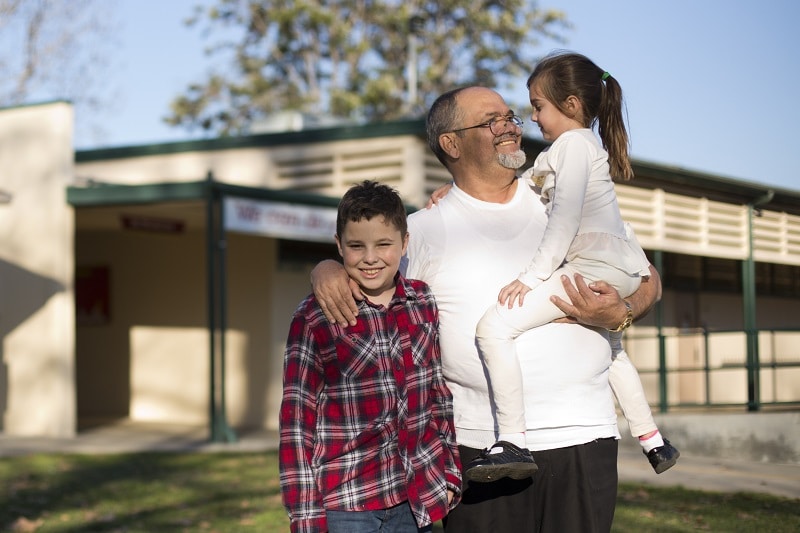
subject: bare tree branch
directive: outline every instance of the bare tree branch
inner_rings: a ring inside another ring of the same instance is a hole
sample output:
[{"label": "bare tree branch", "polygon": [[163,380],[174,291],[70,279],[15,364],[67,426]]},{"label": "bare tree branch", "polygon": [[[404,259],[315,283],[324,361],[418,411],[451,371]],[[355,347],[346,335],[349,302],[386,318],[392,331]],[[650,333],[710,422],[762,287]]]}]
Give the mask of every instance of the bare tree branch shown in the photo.
[{"label": "bare tree branch", "polygon": [[106,104],[101,96],[107,80],[108,57],[113,49],[114,10],[115,4],[102,0],[0,0],[0,67],[4,75],[0,78],[0,106],[11,106],[35,101],[70,100],[78,110],[76,121],[79,129],[91,121],[92,111]]}]

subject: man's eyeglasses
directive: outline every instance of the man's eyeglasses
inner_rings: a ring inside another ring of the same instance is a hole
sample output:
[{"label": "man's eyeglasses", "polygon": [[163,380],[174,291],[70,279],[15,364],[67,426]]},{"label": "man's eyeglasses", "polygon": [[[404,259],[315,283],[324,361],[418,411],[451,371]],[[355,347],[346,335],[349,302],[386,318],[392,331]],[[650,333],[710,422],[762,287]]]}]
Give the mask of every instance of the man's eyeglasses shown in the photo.
[{"label": "man's eyeglasses", "polygon": [[523,119],[516,115],[511,115],[507,116],[501,116],[495,117],[488,121],[483,123],[468,127],[452,130],[452,132],[457,132],[471,129],[488,127],[493,135],[497,136],[503,133],[506,129],[508,124],[510,123],[514,126],[521,129],[523,128]]}]

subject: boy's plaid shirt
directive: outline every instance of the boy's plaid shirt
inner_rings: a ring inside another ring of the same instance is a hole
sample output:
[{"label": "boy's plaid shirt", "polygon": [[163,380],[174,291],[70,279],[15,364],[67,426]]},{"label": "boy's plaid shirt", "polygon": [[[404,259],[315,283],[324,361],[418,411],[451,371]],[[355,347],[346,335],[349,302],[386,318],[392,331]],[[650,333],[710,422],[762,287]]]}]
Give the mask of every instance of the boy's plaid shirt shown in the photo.
[{"label": "boy's plaid shirt", "polygon": [[378,510],[408,501],[420,527],[440,519],[448,513],[447,488],[460,495],[461,473],[452,415],[452,397],[443,380],[438,340],[438,310],[429,288],[421,281],[407,280],[398,273],[395,294],[387,309],[360,302],[357,326],[343,328],[328,322],[312,294],[301,303],[293,316],[285,354],[283,399],[280,412],[280,466],[283,500],[292,521],[292,531],[326,531],[325,510]]}]

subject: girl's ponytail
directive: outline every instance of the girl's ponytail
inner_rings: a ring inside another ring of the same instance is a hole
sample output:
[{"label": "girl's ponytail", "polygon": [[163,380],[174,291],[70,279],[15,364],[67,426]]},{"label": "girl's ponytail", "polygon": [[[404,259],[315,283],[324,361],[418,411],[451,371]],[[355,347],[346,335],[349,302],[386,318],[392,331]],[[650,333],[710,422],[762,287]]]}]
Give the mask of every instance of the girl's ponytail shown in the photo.
[{"label": "girl's ponytail", "polygon": [[603,146],[609,155],[610,174],[613,178],[627,180],[634,177],[628,154],[629,141],[623,118],[623,104],[622,89],[614,77],[601,69],[593,62],[582,54],[559,52],[548,56],[539,62],[526,82],[529,89],[535,84],[547,100],[557,106],[561,112],[570,117],[572,112],[563,105],[570,96],[574,95],[581,101],[582,111],[579,120],[585,128],[593,128],[596,123]]},{"label": "girl's ponytail", "polygon": [[634,175],[628,154],[629,140],[623,118],[623,104],[622,91],[618,82],[607,72],[603,72],[601,77],[602,95],[598,112],[598,132],[605,148],[609,155],[610,175],[614,178],[625,180],[632,179]]}]

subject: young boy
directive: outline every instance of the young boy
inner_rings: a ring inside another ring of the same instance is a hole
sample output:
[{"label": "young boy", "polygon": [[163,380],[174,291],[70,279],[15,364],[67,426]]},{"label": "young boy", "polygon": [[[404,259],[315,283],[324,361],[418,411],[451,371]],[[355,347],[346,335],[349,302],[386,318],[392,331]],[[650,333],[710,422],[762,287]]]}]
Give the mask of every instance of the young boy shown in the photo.
[{"label": "young boy", "polygon": [[285,355],[283,398],[280,413],[280,478],[284,504],[289,512],[292,532],[345,532],[376,531],[381,527],[394,531],[430,531],[430,524],[444,517],[460,498],[461,484],[460,464],[452,416],[452,396],[443,381],[438,340],[438,309],[426,283],[406,279],[397,271],[408,242],[406,212],[397,191],[370,180],[350,188],[339,204],[335,240],[347,274],[358,283],[366,299],[359,304],[357,325],[345,328],[327,321],[313,293],[301,302],[292,318]]}]

